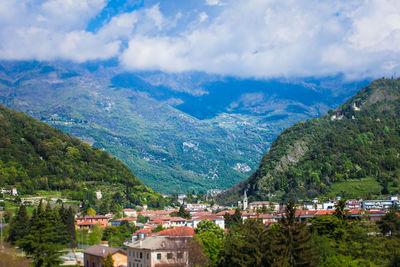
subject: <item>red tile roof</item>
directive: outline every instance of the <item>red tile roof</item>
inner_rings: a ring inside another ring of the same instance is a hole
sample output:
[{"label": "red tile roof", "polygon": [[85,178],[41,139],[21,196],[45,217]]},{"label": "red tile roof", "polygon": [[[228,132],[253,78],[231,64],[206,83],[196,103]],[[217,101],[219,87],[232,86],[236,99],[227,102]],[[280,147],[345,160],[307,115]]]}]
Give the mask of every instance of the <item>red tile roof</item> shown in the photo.
[{"label": "red tile roof", "polygon": [[201,216],[207,215],[211,215],[213,213],[209,212],[198,212],[191,214],[192,217]]},{"label": "red tile roof", "polygon": [[336,211],[334,210],[318,210],[316,214],[314,215],[330,215],[334,213]]},{"label": "red tile roof", "polygon": [[194,234],[194,228],[183,226],[181,227],[177,227],[170,229],[163,230],[155,234],[155,235],[160,236],[193,236]]},{"label": "red tile roof", "polygon": [[133,221],[134,219],[130,217],[126,217],[128,218],[120,218],[113,221]]},{"label": "red tile roof", "polygon": [[215,215],[217,215],[221,216],[222,214],[222,216],[226,214],[227,213],[231,214],[229,215],[234,215],[235,211],[236,210],[227,210],[219,212]]}]

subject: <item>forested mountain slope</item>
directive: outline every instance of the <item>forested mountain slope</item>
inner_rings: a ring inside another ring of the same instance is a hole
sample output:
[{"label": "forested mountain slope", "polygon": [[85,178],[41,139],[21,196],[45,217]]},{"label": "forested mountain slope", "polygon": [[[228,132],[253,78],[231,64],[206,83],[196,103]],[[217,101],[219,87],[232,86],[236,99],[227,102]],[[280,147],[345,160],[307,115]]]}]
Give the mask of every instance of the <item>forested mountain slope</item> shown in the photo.
[{"label": "forested mountain slope", "polygon": [[[0,104],[0,187],[17,186],[20,194],[26,193],[31,194],[39,190],[65,190],[73,193],[79,198],[80,193],[85,194],[85,190],[98,187],[107,188],[113,187],[115,192],[120,190],[130,203],[135,204],[145,203],[144,199],[157,201],[162,198],[160,194],[154,192],[139,181],[125,164],[113,157],[109,153],[93,147],[60,131],[21,112],[10,110]],[[87,198],[82,195],[82,199]]]},{"label": "forested mountain slope", "polygon": [[218,200],[223,203],[233,203],[239,199],[245,189],[251,200],[262,199],[270,199],[281,200],[289,198],[312,198],[323,195],[328,196],[340,195],[344,197],[373,197],[373,195],[399,193],[400,177],[400,79],[380,79],[361,90],[353,97],[335,111],[331,110],[323,117],[298,123],[282,132],[273,143],[268,153],[263,156],[259,168],[245,181],[224,192],[218,196]]}]

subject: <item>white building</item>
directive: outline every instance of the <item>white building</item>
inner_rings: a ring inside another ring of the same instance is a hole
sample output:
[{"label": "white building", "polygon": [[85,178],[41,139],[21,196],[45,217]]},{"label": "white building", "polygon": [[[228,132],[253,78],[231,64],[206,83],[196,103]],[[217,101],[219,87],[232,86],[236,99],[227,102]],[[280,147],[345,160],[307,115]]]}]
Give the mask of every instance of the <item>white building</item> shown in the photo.
[{"label": "white building", "polygon": [[204,216],[193,217],[191,220],[187,221],[187,226],[195,228],[197,228],[197,226],[200,222],[204,220],[208,220],[219,226],[222,229],[226,228],[225,227],[225,222],[223,216],[211,215],[202,215]]}]

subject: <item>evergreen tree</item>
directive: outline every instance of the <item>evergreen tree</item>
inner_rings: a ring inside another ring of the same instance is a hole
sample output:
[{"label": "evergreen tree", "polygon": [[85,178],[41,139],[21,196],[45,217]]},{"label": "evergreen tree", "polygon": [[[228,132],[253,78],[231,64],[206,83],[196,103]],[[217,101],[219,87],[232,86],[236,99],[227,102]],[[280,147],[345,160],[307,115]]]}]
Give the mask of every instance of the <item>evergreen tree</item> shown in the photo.
[{"label": "evergreen tree", "polygon": [[400,218],[394,210],[390,210],[385,216],[383,216],[381,220],[376,223],[379,227],[383,235],[387,235],[391,237],[400,235]]},{"label": "evergreen tree", "polygon": [[71,248],[75,248],[77,243],[76,238],[76,233],[75,222],[74,213],[71,207],[69,207],[66,211],[63,220],[63,222],[65,226],[67,242]]},{"label": "evergreen tree", "polygon": [[284,215],[276,228],[272,232],[271,253],[270,258],[271,266],[316,266],[318,262],[318,259],[313,247],[310,242],[312,237],[306,224],[301,222],[296,222],[296,210],[294,201],[290,200],[287,205],[285,217]]},{"label": "evergreen tree", "polygon": [[175,214],[173,213],[171,213],[171,215],[174,216],[176,215],[177,216],[187,219],[190,219],[191,217],[190,212],[184,209],[183,203],[180,207],[178,212],[176,213]]},{"label": "evergreen tree", "polygon": [[112,254],[110,253],[109,252],[102,263],[102,266],[105,267],[113,267],[114,265],[114,261],[112,257]]},{"label": "evergreen tree", "polygon": [[230,229],[234,223],[233,222],[232,216],[227,212],[224,215],[224,219],[225,227],[226,229]]},{"label": "evergreen tree", "polygon": [[267,230],[260,219],[247,219],[241,228],[232,228],[228,233],[223,249],[220,254],[220,259],[219,266],[227,267],[230,266],[269,266],[269,234]]},{"label": "evergreen tree", "polygon": [[346,200],[342,198],[342,199],[339,200],[336,206],[335,212],[332,214],[335,216],[341,221],[343,222],[345,219],[345,214]]},{"label": "evergreen tree", "polygon": [[14,244],[19,240],[23,238],[29,231],[29,218],[26,209],[25,205],[21,205],[16,215],[12,220],[10,224],[9,233],[7,241],[13,244]]},{"label": "evergreen tree", "polygon": [[62,249],[62,241],[59,235],[59,232],[57,228],[62,227],[61,221],[58,215],[58,213],[51,209],[50,205],[48,205],[45,210],[41,202],[34,212],[29,224],[30,225],[28,234],[18,242],[18,245],[23,248],[26,253],[32,256],[33,260],[33,266],[57,266],[61,263],[59,251]]},{"label": "evergreen tree", "polygon": [[237,209],[236,207],[235,212],[232,217],[233,225],[240,227],[243,223],[241,211],[238,207]]},{"label": "evergreen tree", "polygon": [[99,210],[99,214],[104,215],[110,212],[110,206],[107,200],[103,200],[100,205]]}]

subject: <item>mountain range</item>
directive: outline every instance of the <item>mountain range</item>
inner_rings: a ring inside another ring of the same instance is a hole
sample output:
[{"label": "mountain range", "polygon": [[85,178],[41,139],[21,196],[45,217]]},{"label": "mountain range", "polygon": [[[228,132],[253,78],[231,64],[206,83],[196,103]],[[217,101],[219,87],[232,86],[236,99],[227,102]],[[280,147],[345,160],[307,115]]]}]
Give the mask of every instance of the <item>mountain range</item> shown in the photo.
[{"label": "mountain range", "polygon": [[0,61],[0,103],[10,108],[24,112],[38,119],[86,142],[92,146],[107,151],[127,164],[139,179],[156,190],[164,193],[185,192],[189,190],[202,191],[213,188],[225,189],[247,178],[257,167],[259,161],[279,133],[297,122],[320,116],[338,105],[364,85],[368,81],[347,81],[341,76],[321,78],[295,79],[273,79],[267,80],[235,78],[194,72],[177,74],[158,72],[143,72],[129,73],[121,71],[111,59],[106,62],[94,62],[82,64],[64,62]]}]

